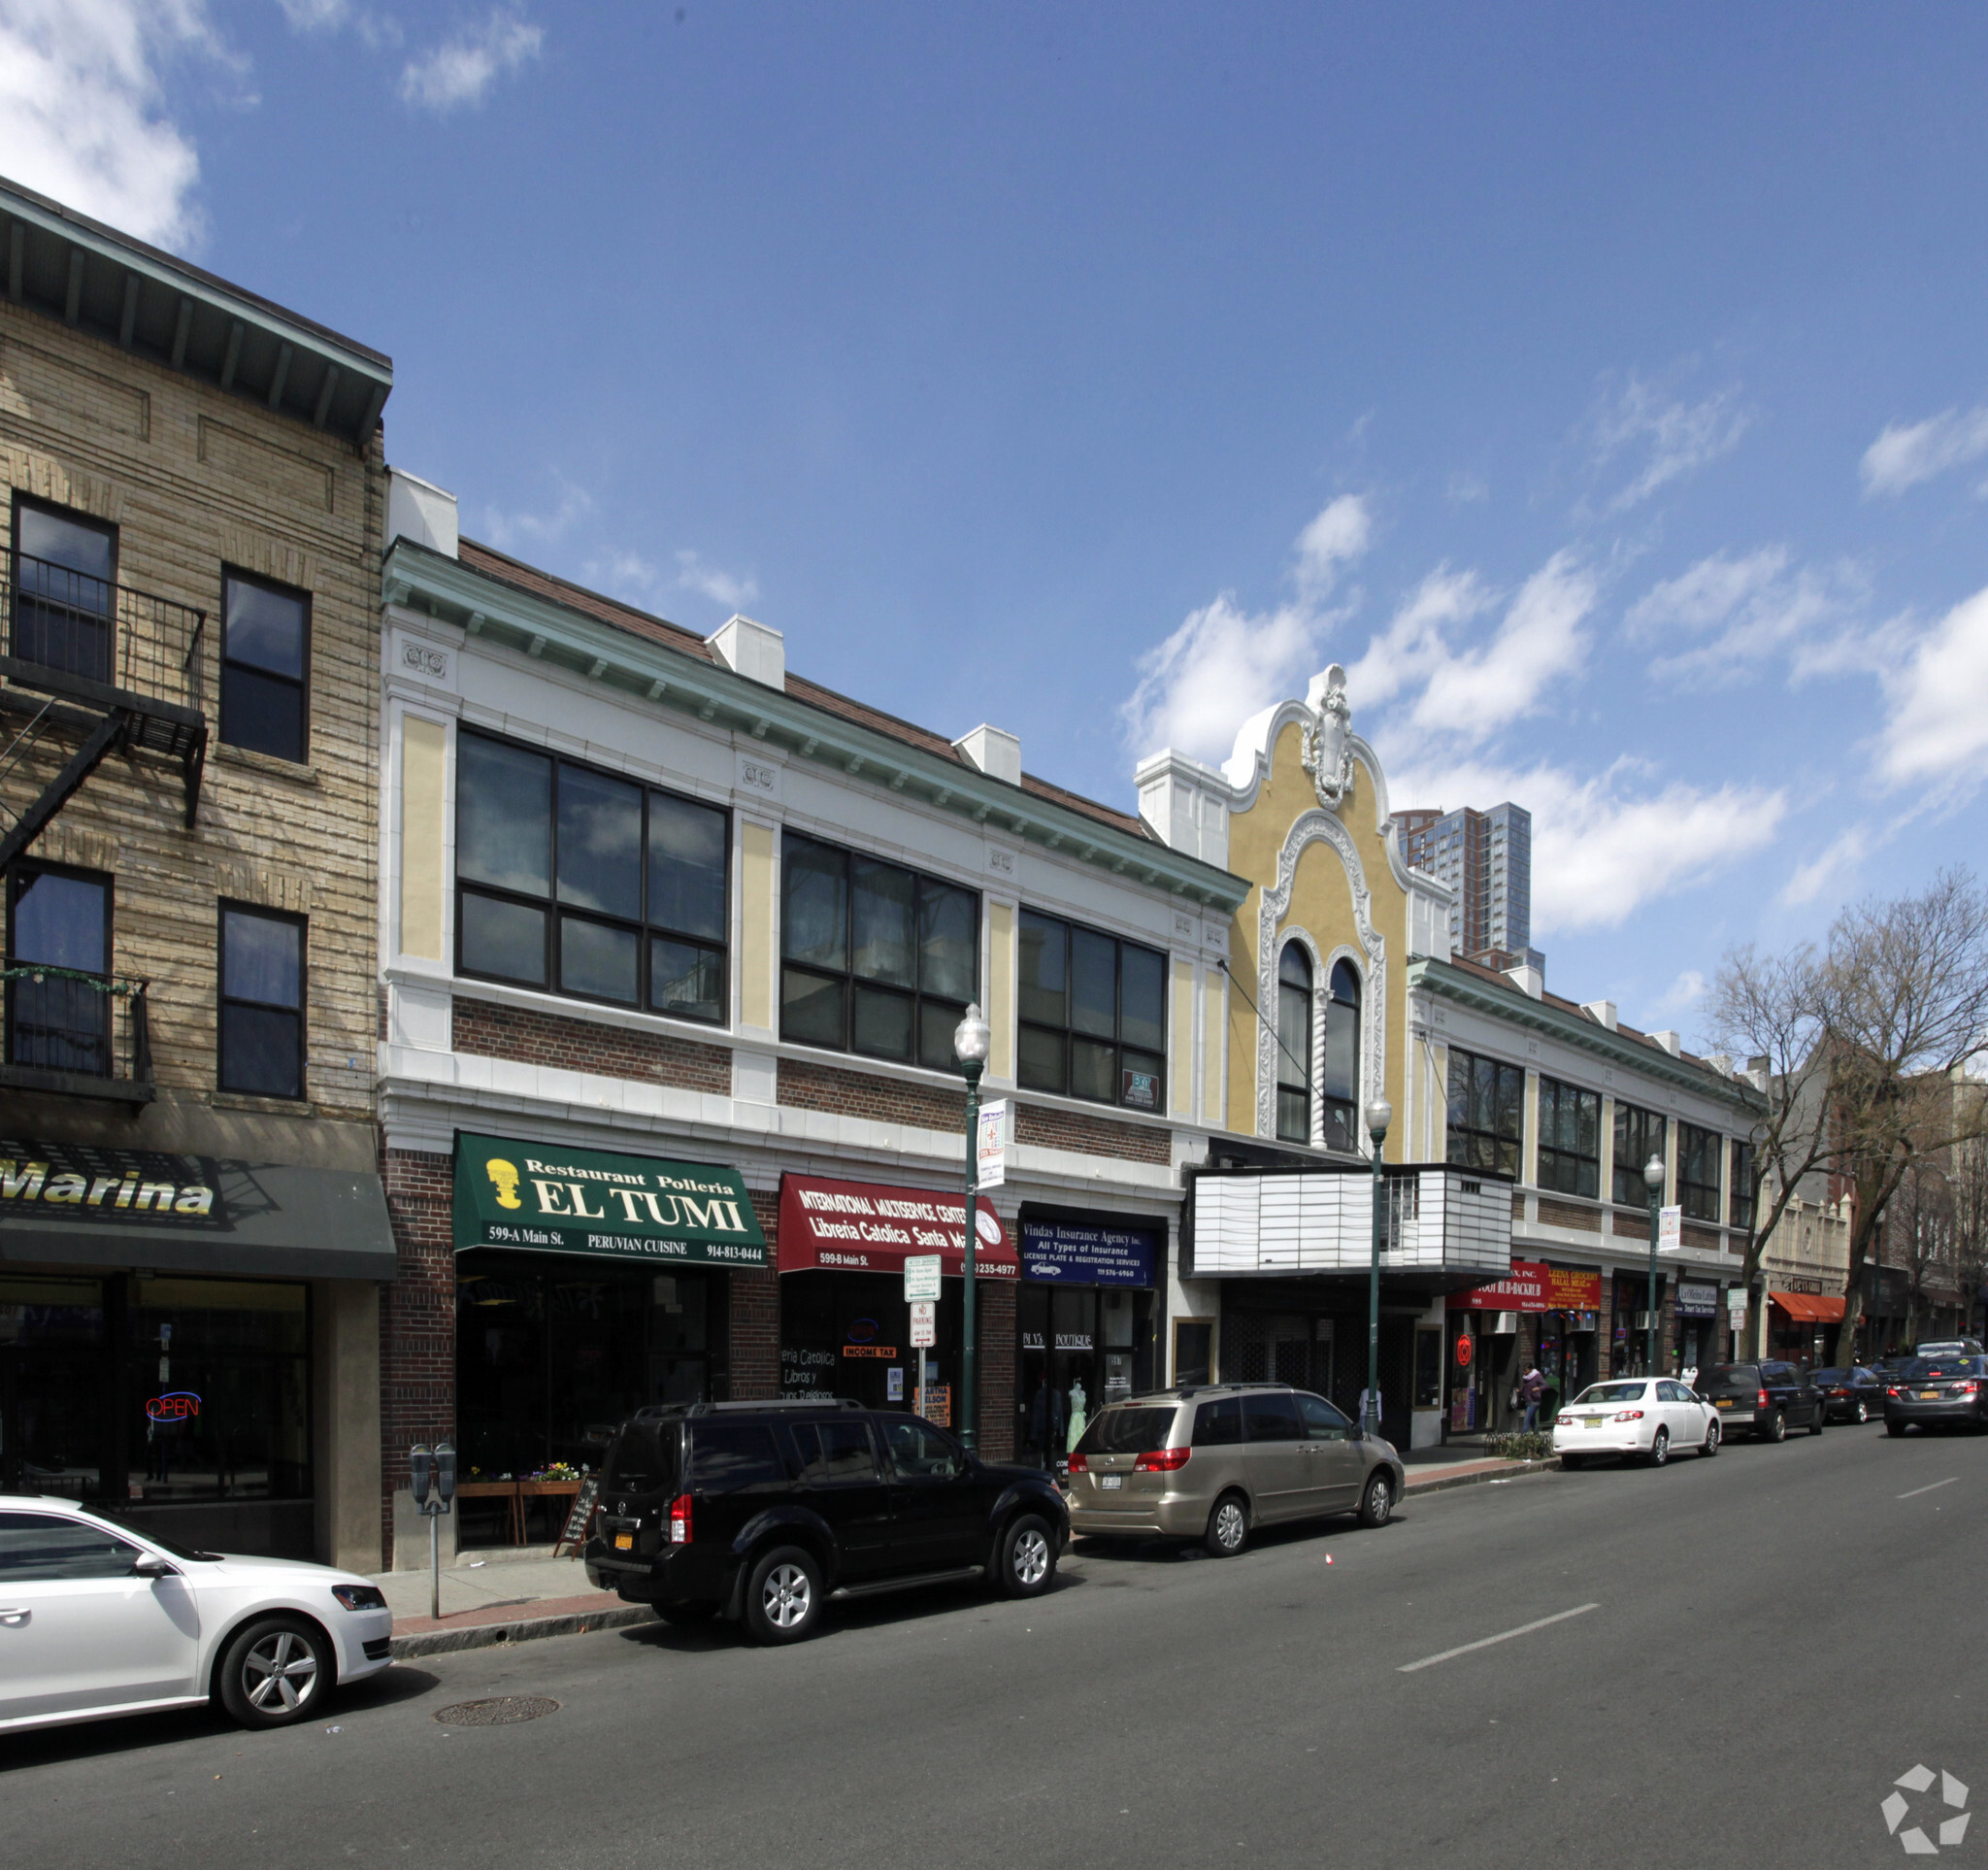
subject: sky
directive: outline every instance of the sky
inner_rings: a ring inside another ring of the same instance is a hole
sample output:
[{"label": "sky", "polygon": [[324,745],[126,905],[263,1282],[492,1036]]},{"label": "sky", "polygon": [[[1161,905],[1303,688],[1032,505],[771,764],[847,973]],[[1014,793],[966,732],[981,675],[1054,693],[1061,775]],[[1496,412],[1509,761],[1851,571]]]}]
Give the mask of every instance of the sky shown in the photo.
[{"label": "sky", "polygon": [[1130,809],[1137,759],[1167,745],[1219,763],[1243,720],[1337,660],[1397,808],[1519,803],[1535,818],[1534,932],[1552,989],[1694,1040],[1723,954],[1818,938],[1845,901],[1918,888],[1945,862],[1979,864],[1988,753],[1987,16],[1977,8],[1190,5],[362,4],[362,0],[0,0],[0,171],[392,354],[388,458],[458,494],[464,532],[708,633],[739,610],[785,632],[789,667],[955,737],[985,720],[1020,734],[1029,770]]}]

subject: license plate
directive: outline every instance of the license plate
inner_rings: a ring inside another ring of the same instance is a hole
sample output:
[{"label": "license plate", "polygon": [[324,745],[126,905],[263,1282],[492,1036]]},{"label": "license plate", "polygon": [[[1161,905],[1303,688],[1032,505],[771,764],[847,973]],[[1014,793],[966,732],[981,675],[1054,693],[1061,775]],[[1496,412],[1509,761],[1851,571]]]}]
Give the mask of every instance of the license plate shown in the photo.
[{"label": "license plate", "polygon": [[1604,1418],[1590,1418],[1588,1419],[1579,1419],[1583,1426],[1593,1429],[1597,1429],[1604,1425]]},{"label": "license plate", "polygon": [[613,1539],[614,1549],[622,1551],[632,1551],[634,1541],[632,1532],[616,1532]]},{"label": "license plate", "polygon": [[1123,1476],[1116,1474],[1107,1474],[1099,1477],[1099,1486],[1102,1490],[1121,1490],[1123,1486]]},{"label": "license plate", "polygon": [[1735,1406],[1733,1400],[1729,1399],[1717,1399],[1715,1407],[1721,1410],[1730,1410]]},{"label": "license plate", "polygon": [[1938,1400],[1942,1393],[1936,1389],[1925,1389],[1918,1392],[1920,1400]]}]

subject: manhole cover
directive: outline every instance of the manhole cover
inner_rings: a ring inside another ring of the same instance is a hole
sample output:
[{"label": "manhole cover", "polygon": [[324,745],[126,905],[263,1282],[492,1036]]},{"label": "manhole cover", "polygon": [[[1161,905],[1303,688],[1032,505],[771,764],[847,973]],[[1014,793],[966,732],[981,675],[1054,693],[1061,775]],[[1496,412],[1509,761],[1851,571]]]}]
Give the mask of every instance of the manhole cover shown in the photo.
[{"label": "manhole cover", "polygon": [[447,1725],[479,1726],[515,1723],[535,1720],[558,1711],[561,1704],[553,1698],[539,1696],[506,1696],[454,1704],[437,1712],[432,1719]]}]

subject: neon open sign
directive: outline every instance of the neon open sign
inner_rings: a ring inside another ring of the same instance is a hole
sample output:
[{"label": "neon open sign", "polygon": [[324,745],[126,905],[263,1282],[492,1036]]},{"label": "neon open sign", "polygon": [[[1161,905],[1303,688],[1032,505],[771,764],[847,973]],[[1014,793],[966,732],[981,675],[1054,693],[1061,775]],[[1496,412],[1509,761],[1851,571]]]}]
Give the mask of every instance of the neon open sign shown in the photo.
[{"label": "neon open sign", "polygon": [[166,1392],[146,1402],[145,1408],[149,1419],[156,1422],[176,1422],[195,1418],[200,1414],[201,1398],[195,1391]]}]

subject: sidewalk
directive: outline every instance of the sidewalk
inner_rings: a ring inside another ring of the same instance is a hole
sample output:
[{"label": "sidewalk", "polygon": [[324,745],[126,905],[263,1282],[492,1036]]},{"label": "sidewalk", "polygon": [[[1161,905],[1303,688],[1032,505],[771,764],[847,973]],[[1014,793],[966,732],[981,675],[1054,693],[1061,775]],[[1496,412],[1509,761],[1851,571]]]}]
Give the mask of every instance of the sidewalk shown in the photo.
[{"label": "sidewalk", "polygon": [[394,1615],[393,1654],[398,1658],[649,1621],[654,1614],[645,1606],[629,1606],[612,1592],[591,1589],[579,1557],[511,1556],[500,1549],[480,1557],[465,1553],[457,1564],[441,1571],[440,1619],[431,1618],[431,1575],[427,1569],[374,1575]]}]

